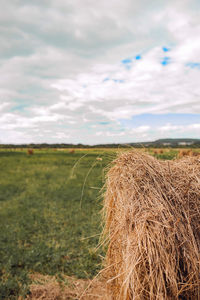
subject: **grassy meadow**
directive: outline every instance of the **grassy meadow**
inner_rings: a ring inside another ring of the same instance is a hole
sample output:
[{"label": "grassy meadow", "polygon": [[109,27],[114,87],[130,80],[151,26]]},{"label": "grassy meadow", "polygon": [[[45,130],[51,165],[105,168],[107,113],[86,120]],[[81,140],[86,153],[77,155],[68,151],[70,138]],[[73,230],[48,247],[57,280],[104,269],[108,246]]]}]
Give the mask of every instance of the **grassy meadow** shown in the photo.
[{"label": "grassy meadow", "polygon": [[[0,275],[0,299],[18,299],[19,295],[22,300],[29,291],[30,280],[28,275],[36,273],[60,276],[64,274],[78,278],[93,278],[102,267],[103,248],[97,248],[100,234],[102,230],[100,211],[102,207],[102,194],[101,189],[104,183],[106,168],[115,157],[118,150],[88,149],[77,149],[73,154],[68,150],[34,150],[34,155],[28,155],[26,150],[11,150],[1,149],[0,154]],[[154,153],[158,158],[171,159],[177,155],[177,149],[158,154]]]}]

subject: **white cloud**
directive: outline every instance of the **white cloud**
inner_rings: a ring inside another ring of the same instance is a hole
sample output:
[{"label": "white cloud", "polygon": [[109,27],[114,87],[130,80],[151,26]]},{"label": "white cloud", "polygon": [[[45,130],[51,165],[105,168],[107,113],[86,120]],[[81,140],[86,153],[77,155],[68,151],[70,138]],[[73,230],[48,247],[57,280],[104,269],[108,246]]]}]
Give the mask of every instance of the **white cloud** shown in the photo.
[{"label": "white cloud", "polygon": [[[104,0],[97,2],[86,0],[66,1],[62,0],[52,1],[9,1],[3,0],[3,9],[0,13],[1,26],[0,44],[0,128],[9,135],[3,134],[4,139],[0,135],[0,140],[17,137],[18,141],[32,139],[36,141],[49,140],[68,140],[94,143],[99,141],[98,136],[111,141],[139,138],[155,137],[160,134],[168,134],[173,131],[179,133],[181,129],[174,125],[167,124],[156,133],[151,132],[152,128],[139,127],[128,130],[122,128],[118,120],[130,118],[134,115],[149,113],[161,114],[170,112],[177,113],[200,113],[200,101],[199,69],[186,66],[189,62],[199,62],[200,41],[196,38],[200,35],[200,28],[199,21],[200,13],[198,2],[171,0],[165,3],[161,0],[149,1],[114,0],[108,1]],[[125,58],[134,59],[129,70],[120,62]],[[160,64],[166,55],[170,57],[170,64],[164,66]],[[193,130],[198,131],[198,124],[193,124],[186,130]],[[163,53],[162,46],[170,47],[171,51]],[[140,53],[143,59],[137,61],[133,58]],[[66,132],[70,129],[73,133],[70,138]],[[40,139],[35,133],[40,128]],[[102,126],[101,122],[110,124]]]},{"label": "white cloud", "polygon": [[133,132],[138,133],[143,133],[147,132],[152,128],[149,126],[139,126],[139,127],[132,129],[132,133],[135,133]]},{"label": "white cloud", "polygon": [[192,69],[184,65],[182,61],[176,58],[176,47],[170,51],[170,64],[166,66],[161,65],[161,60],[164,54],[161,48],[156,47],[147,52],[140,61],[134,61],[131,70],[127,70],[123,65],[118,63],[114,65],[103,65],[99,71],[98,67],[93,67],[89,73],[80,74],[72,80],[59,80],[52,86],[60,91],[63,100],[65,96],[68,102],[73,103],[72,107],[75,109],[84,106],[86,111],[88,107],[91,111],[96,113],[111,120],[115,120],[132,117],[133,115],[145,113],[165,113],[169,112],[180,113],[200,113],[200,105],[199,101],[200,91],[200,87],[198,83],[199,69]]},{"label": "white cloud", "polygon": [[200,124],[192,124],[188,126],[190,129],[195,129],[199,130],[200,128]]},{"label": "white cloud", "polygon": [[175,125],[167,124],[164,126],[162,126],[158,129],[161,131],[165,131],[163,132],[167,131],[166,132],[183,130],[185,129],[185,127],[180,125],[179,126]]},{"label": "white cloud", "polygon": [[56,134],[56,138],[61,139],[65,139],[68,138],[66,139],[70,138],[70,134],[67,134],[63,132],[57,132]]},{"label": "white cloud", "polygon": [[6,108],[10,107],[10,103],[6,102],[2,102],[4,103],[0,103],[0,112],[4,111]]}]

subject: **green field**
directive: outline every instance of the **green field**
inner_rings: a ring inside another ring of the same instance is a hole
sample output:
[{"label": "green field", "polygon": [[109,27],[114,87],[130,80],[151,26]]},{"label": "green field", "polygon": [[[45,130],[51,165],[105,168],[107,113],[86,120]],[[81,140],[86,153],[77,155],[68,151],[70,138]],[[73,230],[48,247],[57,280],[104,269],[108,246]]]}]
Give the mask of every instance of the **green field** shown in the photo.
[{"label": "green field", "polygon": [[[102,263],[103,251],[102,247],[97,248],[100,234],[102,230],[100,211],[102,207],[102,194],[101,190],[105,179],[105,169],[116,155],[117,150],[77,150],[73,153],[69,153],[69,150],[58,151],[48,150],[36,150],[33,155],[27,155],[26,150],[0,150],[0,157],[0,284],[0,299],[18,299],[19,295],[24,296],[28,293],[30,282],[29,275],[36,272],[46,274],[59,276],[64,274],[78,278],[92,278],[101,269]],[[161,158],[172,158],[177,154],[176,150],[157,156]],[[96,160],[100,156],[103,160]]]}]

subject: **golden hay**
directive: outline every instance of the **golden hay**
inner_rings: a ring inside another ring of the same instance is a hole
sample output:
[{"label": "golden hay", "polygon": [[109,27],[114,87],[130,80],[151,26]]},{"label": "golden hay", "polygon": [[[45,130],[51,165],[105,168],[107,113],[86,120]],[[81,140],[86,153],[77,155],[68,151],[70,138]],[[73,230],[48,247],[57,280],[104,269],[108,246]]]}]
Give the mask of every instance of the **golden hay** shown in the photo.
[{"label": "golden hay", "polygon": [[33,155],[34,154],[34,150],[32,149],[28,149],[27,152],[28,155]]},{"label": "golden hay", "polygon": [[156,154],[154,155],[158,154],[158,149],[154,149],[153,152],[153,154]]},{"label": "golden hay", "polygon": [[158,155],[159,154],[163,154],[164,152],[164,150],[163,149],[159,149]]},{"label": "golden hay", "polygon": [[33,282],[30,287],[30,295],[26,296],[26,300],[40,300],[44,299],[49,300],[75,300],[79,299],[84,300],[111,300],[110,296],[107,293],[105,286],[105,281],[103,278],[99,279],[89,280],[78,279],[64,275],[62,275],[64,281],[59,281],[55,276],[51,276],[39,274],[33,274],[30,276]]},{"label": "golden hay", "polygon": [[154,149],[153,152],[155,155],[158,154],[163,154],[164,152],[164,150],[162,149]]},{"label": "golden hay", "polygon": [[109,243],[106,257],[108,284],[114,300],[133,300],[195,299],[200,299],[200,159],[191,157],[175,161],[159,161],[153,157],[142,152],[131,151],[120,156],[114,161],[114,165],[108,173],[107,178],[104,207],[105,219],[105,233]]},{"label": "golden hay", "polygon": [[187,149],[181,149],[180,151],[179,149],[178,157],[180,158],[186,156],[200,156],[200,152],[194,151],[190,149],[185,150]]},{"label": "golden hay", "polygon": [[69,152],[71,154],[75,153],[75,149],[70,149]]},{"label": "golden hay", "polygon": [[199,156],[200,154],[199,152],[193,151],[191,149],[190,154],[190,156]]},{"label": "golden hay", "polygon": [[180,158],[186,156],[192,156],[190,155],[191,151],[190,149],[181,149],[180,151],[179,149],[178,157]]}]

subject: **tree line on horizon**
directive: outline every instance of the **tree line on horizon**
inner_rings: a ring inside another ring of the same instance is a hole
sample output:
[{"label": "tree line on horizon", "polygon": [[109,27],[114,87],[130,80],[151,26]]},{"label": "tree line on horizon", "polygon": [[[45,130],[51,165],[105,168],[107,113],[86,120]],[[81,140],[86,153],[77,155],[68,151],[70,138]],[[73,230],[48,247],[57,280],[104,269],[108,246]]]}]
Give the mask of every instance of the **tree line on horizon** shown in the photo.
[{"label": "tree line on horizon", "polygon": [[80,144],[62,143],[41,143],[19,144],[0,144],[0,148],[9,148],[7,149],[16,148],[14,149],[27,148],[40,149],[47,148],[51,149],[56,148],[67,148],[65,149],[72,148],[110,148],[131,147],[142,148],[146,147],[165,148],[170,148],[168,147],[177,148],[175,147],[184,148],[186,147],[191,148],[199,148],[200,146],[200,139],[160,139],[152,142],[122,143],[113,143],[111,144],[107,143],[105,144],[89,145],[78,143]]}]

